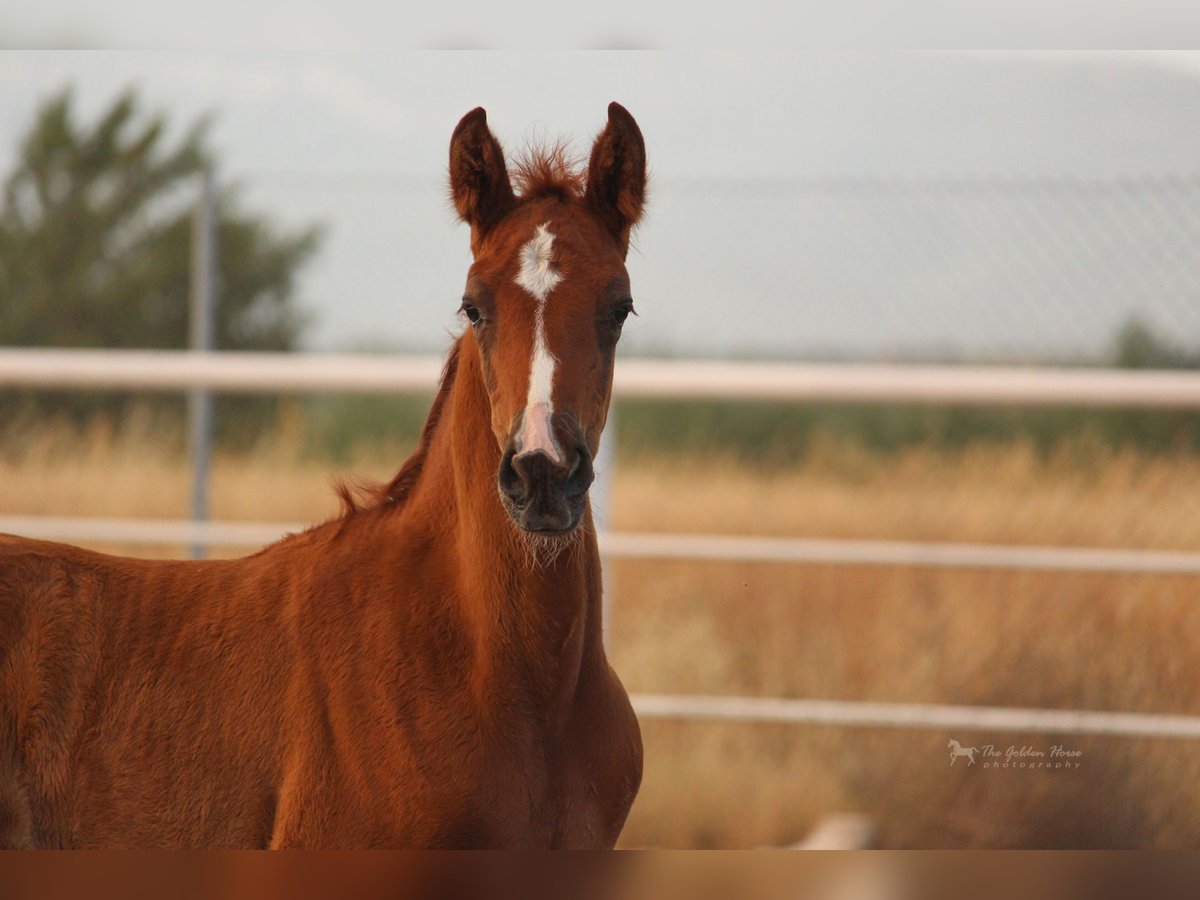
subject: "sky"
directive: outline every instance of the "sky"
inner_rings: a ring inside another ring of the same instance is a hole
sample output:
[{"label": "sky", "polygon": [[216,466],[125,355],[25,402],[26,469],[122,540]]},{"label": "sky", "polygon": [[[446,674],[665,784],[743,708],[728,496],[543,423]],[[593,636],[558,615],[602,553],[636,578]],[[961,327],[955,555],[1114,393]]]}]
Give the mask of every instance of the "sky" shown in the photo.
[{"label": "sky", "polygon": [[[638,115],[646,133],[661,135],[654,152],[656,167],[675,177],[795,175],[818,170],[855,169],[871,162],[870,131],[887,118],[929,116],[933,99],[954,98],[944,82],[952,60],[976,65],[979,85],[964,85],[960,100],[970,102],[972,88],[986,90],[989,70],[993,81],[1017,78],[1022,61],[1048,70],[1152,68],[1190,78],[1200,77],[1200,53],[1168,52],[985,54],[666,52],[437,53],[250,51],[6,51],[0,51],[0,124],[6,133],[18,132],[42,97],[66,85],[74,86],[83,113],[95,113],[123,86],[138,86],[150,106],[168,109],[181,122],[206,112],[217,115],[216,142],[232,168],[343,172],[347,170],[421,174],[442,168],[446,131],[463,112],[479,104],[489,108],[497,135],[514,147],[539,134],[591,135],[608,100],[619,99]],[[1003,115],[1020,128],[1022,111],[1010,102],[1004,110],[981,109],[985,116]],[[963,110],[947,110],[963,129],[975,127]],[[887,150],[896,168],[906,165],[902,147]],[[944,146],[930,148],[945,157],[952,152]],[[0,161],[12,149],[0,144]]]},{"label": "sky", "polygon": [[982,3],[969,0],[908,0],[904,4],[867,0],[743,0],[732,7],[702,10],[667,0],[649,4],[626,0],[571,5],[532,0],[513,8],[479,0],[460,0],[451,6],[400,4],[383,0],[291,0],[287,3],[211,0],[203,4],[174,4],[153,0],[43,0],[35,4],[13,4],[0,10],[0,33],[10,45],[122,48],[162,48],[223,47],[258,51],[315,47],[357,51],[387,51],[437,47],[506,48],[541,54],[545,48],[697,48],[741,47],[795,52],[824,48],[907,49],[945,46],[984,51],[1022,47],[1031,50],[1107,50],[1124,46],[1194,48],[1200,8],[1181,0],[1007,0],[1003,3]]},{"label": "sky", "polygon": [[[1062,307],[1036,329],[1015,296],[1010,314],[971,305],[1011,302],[986,290],[950,285],[945,272],[906,281],[881,262],[907,226],[873,234],[884,216],[915,222],[930,235],[896,264],[933,260],[944,251],[937,216],[962,215],[962,208],[893,201],[884,189],[858,213],[849,200],[825,208],[821,185],[848,179],[1063,177],[1102,179],[1134,174],[1185,176],[1200,171],[1200,88],[1200,54],[1191,52],[841,53],[657,51],[430,52],[131,49],[36,51],[0,50],[0,134],[20,135],[41,100],[69,85],[81,119],[93,118],[122,88],[135,87],[148,108],[166,110],[178,128],[210,113],[221,182],[285,227],[322,222],[326,246],[301,283],[301,300],[314,316],[306,344],[313,349],[439,346],[450,328],[467,263],[466,234],[445,203],[445,155],[450,131],[463,112],[483,104],[493,129],[510,150],[540,138],[569,135],[581,153],[603,122],[607,102],[617,98],[635,114],[646,136],[653,178],[650,212],[629,262],[632,276],[650,295],[631,343],[642,350],[694,355],[906,355],[942,347],[964,355],[1008,352],[1024,342],[1031,352],[1094,352],[1138,303],[1160,302],[1134,293],[1107,296],[1093,326],[1082,327],[1081,288],[1046,298],[1016,285],[1025,301]],[[994,266],[1024,266],[1024,259],[981,259],[979,246],[962,270],[988,279]],[[843,222],[846,240],[829,246],[817,215]],[[1006,205],[983,213],[1028,232]],[[1169,329],[1182,315],[1169,306],[1149,310]],[[14,145],[0,142],[0,171],[11,166]],[[834,260],[851,248],[870,259]],[[891,283],[905,284],[903,297],[888,294]]]}]

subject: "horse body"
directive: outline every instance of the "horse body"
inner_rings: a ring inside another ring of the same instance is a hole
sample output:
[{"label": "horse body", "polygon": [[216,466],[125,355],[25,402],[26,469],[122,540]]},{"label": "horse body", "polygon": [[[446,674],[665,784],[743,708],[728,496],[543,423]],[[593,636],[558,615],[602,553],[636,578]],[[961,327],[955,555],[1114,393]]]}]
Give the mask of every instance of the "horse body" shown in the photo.
[{"label": "horse body", "polygon": [[[601,584],[598,552],[586,504],[571,527],[547,538],[526,533],[518,517],[551,522],[558,513],[553,470],[495,439],[497,358],[470,331],[456,341],[418,451],[391,483],[335,519],[239,560],[199,562],[130,560],[40,541],[0,536],[0,847],[602,847],[614,845],[641,780],[641,742],[631,704],[604,655],[600,625]],[[541,435],[566,457],[570,435],[579,434],[579,460],[560,482],[576,475],[600,429],[546,414]],[[496,478],[515,458],[517,482],[499,503]],[[570,232],[571,222],[542,202],[534,215],[558,221],[558,234]],[[525,433],[520,412],[500,432]]]},{"label": "horse body", "polygon": [[[593,540],[579,541],[543,569],[531,562],[491,495],[447,502],[438,466],[429,466],[403,507],[365,510],[288,539],[248,559],[204,563],[125,560],[49,543],[7,537],[0,544],[0,588],[4,612],[0,690],[7,819],[0,841],[33,846],[589,846],[615,843],[640,775],[640,748],[629,703],[605,660],[599,638],[599,566]],[[456,540],[463,527],[488,530],[508,555],[486,574],[431,549]]]}]

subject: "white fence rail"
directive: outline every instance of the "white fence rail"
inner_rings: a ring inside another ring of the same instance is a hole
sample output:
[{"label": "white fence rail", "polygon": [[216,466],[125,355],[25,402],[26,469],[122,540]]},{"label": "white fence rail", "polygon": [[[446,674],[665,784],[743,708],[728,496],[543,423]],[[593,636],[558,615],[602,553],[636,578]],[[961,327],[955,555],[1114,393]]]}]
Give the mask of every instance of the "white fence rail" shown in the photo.
[{"label": "white fence rail", "polygon": [[[628,359],[618,364],[614,384],[618,396],[898,403],[1167,408],[1200,408],[1200,371],[1139,371],[1074,368],[771,363]],[[211,352],[2,349],[0,353],[0,387],[99,388],[166,391],[199,388],[238,393],[289,392],[335,392],[388,393],[433,389],[442,365],[439,357]]]},{"label": "white fence rail", "polygon": [[[793,538],[735,535],[620,532],[599,534],[601,553],[608,558],[769,563],[1079,572],[1200,575],[1200,553],[1169,551],[924,542]],[[198,545],[224,547],[260,547],[309,526],[304,523],[289,523],[83,517],[27,516],[0,516],[0,531],[48,540],[131,545]]]},{"label": "white fence rail", "polygon": [[[937,404],[1200,409],[1200,372],[1118,371],[1096,369],[802,364],[626,360],[618,366],[615,387],[618,396]],[[327,392],[394,393],[433,389],[442,363],[437,357],[0,349],[0,387],[116,389],[178,391],[198,388],[224,392]],[[1200,553],[1120,549],[778,538],[752,536],[612,533],[601,536],[603,553],[610,557],[796,563],[1200,574]],[[633,699],[640,716],[756,722],[1171,738],[1200,738],[1200,717],[1131,713],[748,697],[640,695]],[[256,547],[304,526],[300,524],[0,516],[0,531],[50,539],[131,544],[200,544]]]},{"label": "white fence rail", "polygon": [[1115,736],[1139,738],[1200,739],[1200,716],[1166,715],[1139,713],[881,702],[723,696],[640,694],[632,698],[640,718],[690,719],[873,728],[945,729],[950,732],[998,732],[1028,734]]}]

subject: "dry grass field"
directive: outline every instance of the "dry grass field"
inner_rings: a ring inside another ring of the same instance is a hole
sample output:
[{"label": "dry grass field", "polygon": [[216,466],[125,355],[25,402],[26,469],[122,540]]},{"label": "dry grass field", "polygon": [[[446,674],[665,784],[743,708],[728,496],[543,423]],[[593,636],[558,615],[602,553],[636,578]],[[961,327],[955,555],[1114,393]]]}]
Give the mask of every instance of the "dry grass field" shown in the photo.
[{"label": "dry grass field", "polygon": [[[1115,575],[643,561],[612,566],[613,662],[631,690],[1200,713],[1200,577]],[[1200,844],[1200,756],[1194,742],[919,731],[657,722],[646,724],[646,777],[623,841],[634,846],[739,847],[796,842],[824,812],[862,810],[879,817],[884,844],[897,847],[1180,847]],[[841,445],[819,443],[792,467],[765,472],[726,461],[628,460],[615,471],[614,526],[623,529],[1200,550],[1200,459],[1186,455],[1150,457],[1083,444],[1045,456],[1022,444],[979,445],[955,453],[918,449],[877,456]],[[117,434],[99,427],[83,438],[59,430],[27,435],[0,454],[0,514],[185,516],[188,472],[170,442],[136,427]],[[334,474],[383,477],[401,462],[406,448],[374,449],[337,468],[307,457],[287,431],[252,454],[218,458],[213,475],[213,515],[222,519],[319,520],[337,510],[330,484]],[[1079,770],[1055,771],[949,766],[948,738],[970,745],[1062,746],[1082,751]]]}]

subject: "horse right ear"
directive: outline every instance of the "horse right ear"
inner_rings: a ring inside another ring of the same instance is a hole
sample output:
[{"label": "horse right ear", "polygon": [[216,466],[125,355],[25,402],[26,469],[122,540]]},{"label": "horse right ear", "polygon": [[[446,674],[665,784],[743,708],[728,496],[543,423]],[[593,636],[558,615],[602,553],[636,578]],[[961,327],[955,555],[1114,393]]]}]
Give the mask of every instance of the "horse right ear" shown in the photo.
[{"label": "horse right ear", "polygon": [[472,228],[472,247],[506,213],[516,204],[501,145],[488,128],[485,109],[478,107],[464,116],[455,129],[451,139],[449,172],[452,199],[459,216]]},{"label": "horse right ear", "polygon": [[631,230],[640,220],[644,209],[647,182],[645,145],[641,131],[630,113],[620,104],[613,102],[608,106],[608,124],[595,140],[589,163],[586,193],[586,200],[606,223],[621,247],[623,253],[627,252]]}]

